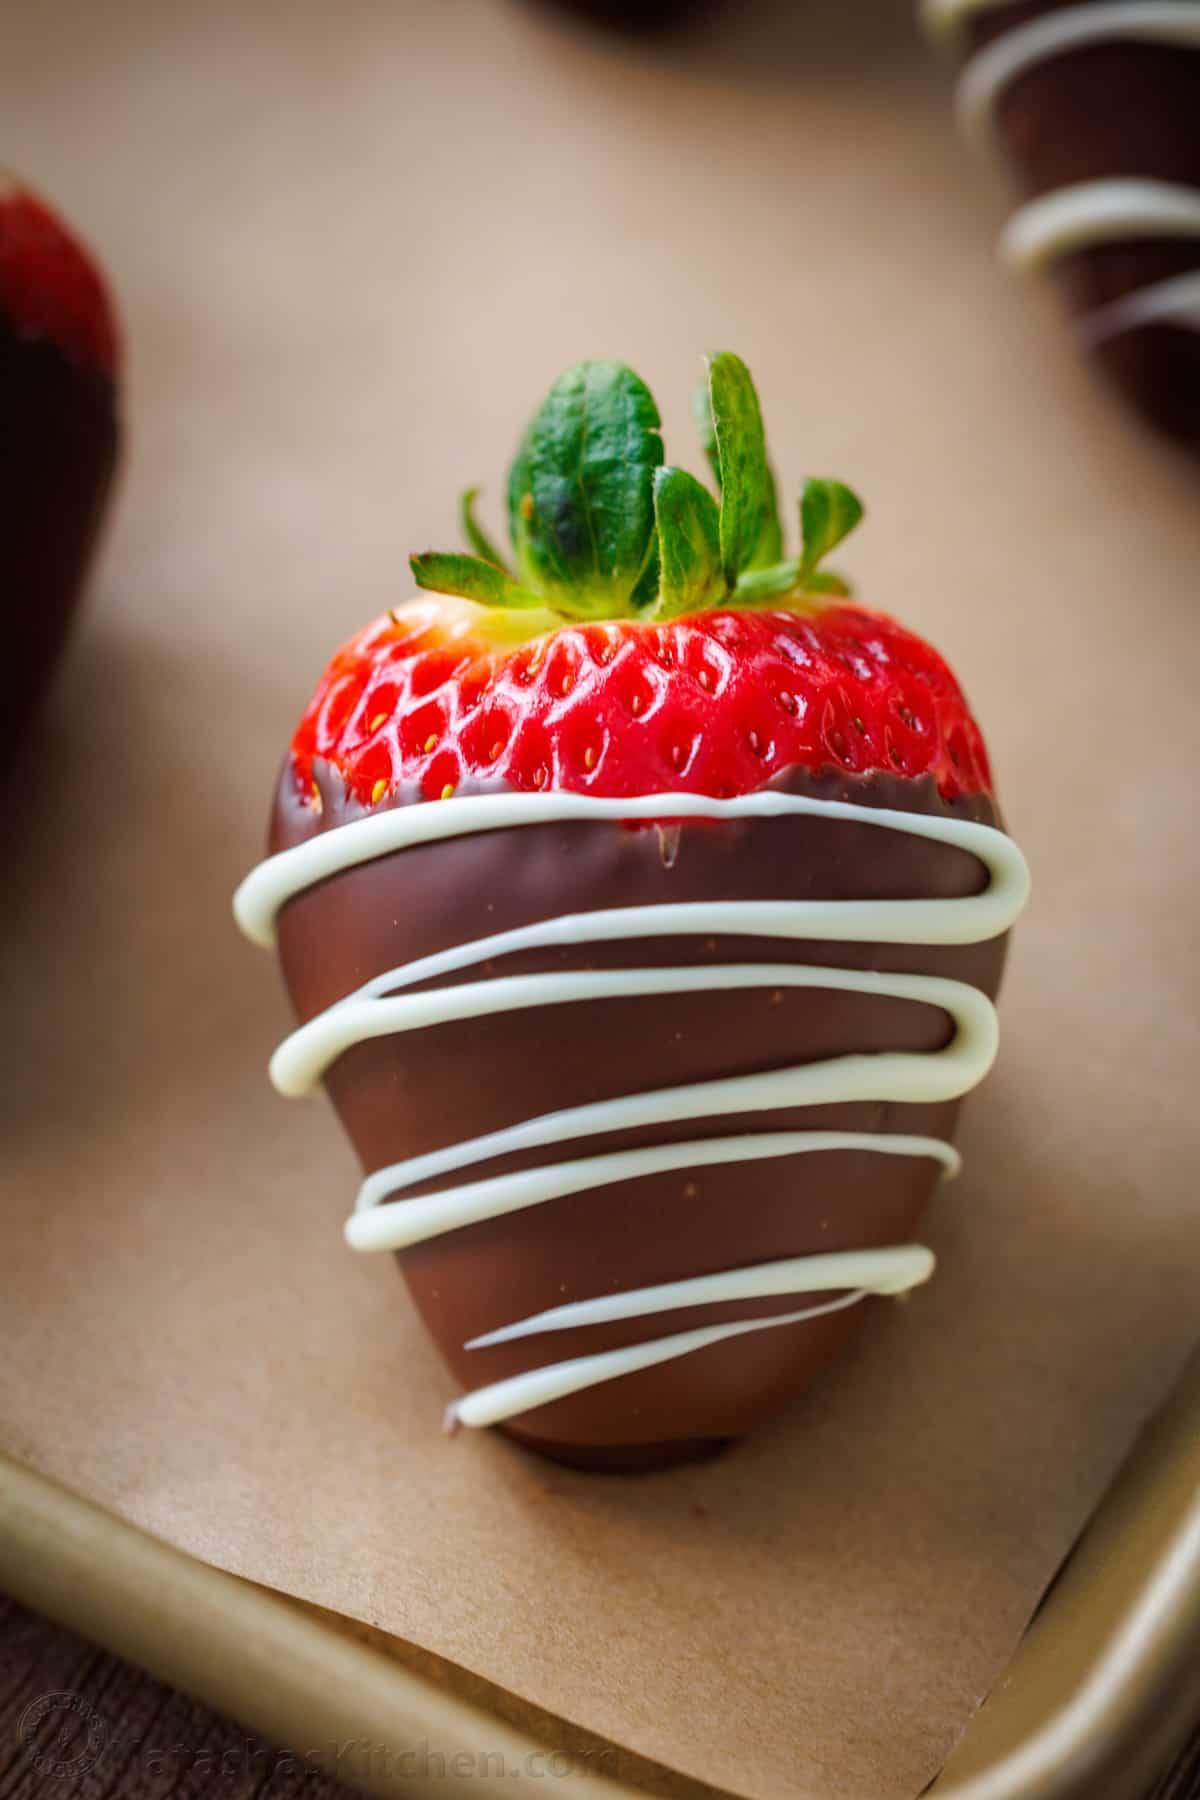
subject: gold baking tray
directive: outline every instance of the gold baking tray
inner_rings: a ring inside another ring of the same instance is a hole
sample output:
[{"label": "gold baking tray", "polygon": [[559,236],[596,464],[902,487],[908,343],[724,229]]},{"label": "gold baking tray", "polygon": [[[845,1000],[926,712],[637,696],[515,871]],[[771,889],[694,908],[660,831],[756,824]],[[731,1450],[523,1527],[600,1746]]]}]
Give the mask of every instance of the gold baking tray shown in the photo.
[{"label": "gold baking tray", "polygon": [[[17,1464],[0,1457],[0,1585],[11,1595],[235,1717],[271,1741],[337,1770],[348,1783],[381,1795],[434,1791],[444,1800],[479,1792],[480,1781],[520,1772],[552,1773],[589,1800],[649,1793],[694,1797],[711,1791],[545,1715],[417,1648],[215,1570]],[[942,1800],[1140,1800],[1200,1716],[1200,1350],[1165,1407],[1148,1425],[1041,1604],[1010,1667],[971,1723],[929,1793]]]}]

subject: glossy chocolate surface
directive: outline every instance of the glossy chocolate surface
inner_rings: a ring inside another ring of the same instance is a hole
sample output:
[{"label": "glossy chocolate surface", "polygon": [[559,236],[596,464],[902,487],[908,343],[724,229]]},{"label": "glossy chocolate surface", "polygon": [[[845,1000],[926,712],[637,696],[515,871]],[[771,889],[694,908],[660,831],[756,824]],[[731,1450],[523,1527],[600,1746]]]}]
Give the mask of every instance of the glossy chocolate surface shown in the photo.
[{"label": "glossy chocolate surface", "polygon": [[[948,896],[979,891],[983,870],[971,854],[865,824],[794,817],[683,825],[673,861],[655,827],[568,823],[503,830],[415,847],[338,875],[290,901],[279,918],[280,955],[295,1011],[303,1021],[374,976],[437,950],[563,913],[673,901]],[[466,1352],[469,1337],[567,1300],[801,1254],[908,1242],[939,1173],[934,1161],[849,1150],[650,1176],[564,1198],[437,1237],[399,1253],[409,1290],[458,1381],[472,1388],[537,1365],[716,1321],[786,1311],[778,1298],[700,1307]],[[948,1016],[932,1006],[851,992],[750,989],[585,1002],[486,1017],[355,1045],[327,1073],[326,1084],[366,1171],[550,1111],[639,1091],[796,1064],[855,1050],[938,1049],[950,1036]],[[553,1454],[623,1466],[694,1454],[744,1431],[792,1398],[871,1311],[871,1302],[812,1322],[751,1334],[595,1387],[523,1415],[506,1428]],[[996,992],[1005,941],[954,947],[810,943],[712,936],[656,939],[525,953],[482,966],[487,973],[766,961],[937,973]],[[579,1155],[676,1139],[822,1127],[951,1135],[958,1103],[919,1106],[877,1102],[732,1115],[592,1137],[567,1148]],[[792,775],[779,785],[830,799],[994,821],[988,799],[945,806],[929,779]],[[274,850],[358,815],[331,769],[318,767],[324,812],[301,806],[285,772],[271,829]],[[563,1156],[563,1148],[471,1166],[464,1180]]]},{"label": "glossy chocolate surface", "polygon": [[[1200,189],[1200,49],[1116,39],[1043,59],[1011,82],[998,99],[997,128],[1025,197],[1039,196],[1075,183],[1115,177],[1146,177]],[[1090,357],[1155,426],[1179,438],[1200,443],[1200,330],[1160,321],[1117,333],[1092,346]],[[1200,239],[1138,238],[1117,244],[1096,246],[1061,258],[1053,269],[1071,312],[1081,319],[1153,283],[1200,268]],[[966,44],[971,53],[1030,20],[1061,10],[1068,0],[1022,0],[1021,4],[986,8],[970,16]]]},{"label": "glossy chocolate surface", "polygon": [[12,742],[40,701],[64,643],[92,555],[117,460],[119,438],[114,384],[110,375],[76,366],[50,342],[20,337],[0,311],[0,572],[0,611],[5,649],[0,659],[0,714],[5,720],[5,742]]},{"label": "glossy chocolate surface", "polygon": [[654,33],[662,30],[689,14],[701,11],[711,0],[540,0],[543,7],[583,18],[596,25],[633,33]]}]

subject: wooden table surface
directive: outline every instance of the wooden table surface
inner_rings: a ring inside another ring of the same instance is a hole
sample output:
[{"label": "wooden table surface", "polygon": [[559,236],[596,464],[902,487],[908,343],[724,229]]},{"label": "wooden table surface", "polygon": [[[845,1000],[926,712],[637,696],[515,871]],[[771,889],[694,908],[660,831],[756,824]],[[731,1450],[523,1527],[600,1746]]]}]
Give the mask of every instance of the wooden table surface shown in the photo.
[{"label": "wooden table surface", "polygon": [[[227,1718],[0,1595],[0,1800],[163,1800],[185,1800],[217,1790],[225,1800],[278,1800],[303,1793],[304,1800],[349,1800],[350,1788],[270,1745]],[[1200,1727],[1184,1751],[1147,1800],[1200,1800]]]},{"label": "wooden table surface", "polygon": [[253,1732],[0,1595],[0,1800],[183,1800],[216,1792],[225,1800],[275,1800],[302,1795],[304,1800],[344,1800],[352,1790],[265,1743]]}]

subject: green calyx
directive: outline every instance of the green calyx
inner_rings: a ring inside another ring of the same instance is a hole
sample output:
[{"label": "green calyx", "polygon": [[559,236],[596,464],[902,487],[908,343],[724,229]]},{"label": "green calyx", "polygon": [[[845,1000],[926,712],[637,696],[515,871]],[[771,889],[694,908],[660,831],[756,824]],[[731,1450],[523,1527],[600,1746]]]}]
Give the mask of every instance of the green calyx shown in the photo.
[{"label": "green calyx", "polygon": [[757,395],[746,364],[729,351],[707,358],[707,379],[695,392],[695,412],[704,449],[716,479],[720,500],[689,472],[664,463],[660,418],[652,396],[639,377],[621,363],[587,362],[567,371],[556,383],[526,432],[509,472],[508,507],[513,553],[511,565],[476,519],[474,487],[462,497],[462,528],[473,553],[430,553],[410,558],[417,585],[498,609],[537,609],[575,620],[636,617],[663,620],[722,606],[799,606],[851,592],[844,579],[819,565],[862,519],[863,505],[849,488],[832,479],[806,481],[800,500],[800,555],[786,557]]}]

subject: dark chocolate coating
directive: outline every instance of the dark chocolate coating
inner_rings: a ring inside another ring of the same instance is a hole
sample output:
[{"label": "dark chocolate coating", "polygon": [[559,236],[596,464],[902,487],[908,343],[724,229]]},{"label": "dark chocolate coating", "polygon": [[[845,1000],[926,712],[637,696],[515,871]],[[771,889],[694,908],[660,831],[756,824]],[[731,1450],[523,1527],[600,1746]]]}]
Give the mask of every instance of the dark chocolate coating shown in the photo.
[{"label": "dark chocolate coating", "polygon": [[[1200,49],[1115,39],[1048,57],[1012,81],[998,98],[997,127],[1024,195],[1033,198],[1075,183],[1114,177],[1146,177],[1200,188]],[[1156,427],[1181,439],[1200,443],[1200,331],[1169,323],[1153,323],[1106,337],[1090,349],[1093,360]],[[1081,319],[1149,284],[1200,268],[1200,239],[1141,238],[1082,250],[1060,259],[1054,269],[1071,313]],[[969,16],[965,45],[970,53],[1026,22],[1079,0],[1022,0],[1017,4],[984,9]]]},{"label": "dark chocolate coating", "polygon": [[598,25],[631,33],[653,33],[663,30],[690,12],[699,11],[709,0],[540,0],[541,5],[587,19]]},{"label": "dark chocolate coating", "polygon": [[119,439],[115,385],[111,375],[77,365],[47,340],[20,336],[0,310],[0,598],[4,651],[0,659],[0,715],[4,720],[3,744],[12,743],[41,699],[63,646],[96,542],[117,459]]},{"label": "dark chocolate coating", "polygon": [[[414,1300],[459,1382],[473,1388],[542,1364],[723,1320],[789,1311],[786,1297],[706,1306],[464,1351],[468,1338],[568,1300],[819,1251],[908,1242],[940,1170],[932,1160],[848,1150],[654,1175],[564,1198],[441,1235],[398,1255]],[[279,950],[295,1012],[304,1021],[376,975],[447,947],[563,913],[687,900],[953,896],[979,891],[985,875],[973,855],[897,832],[825,818],[684,823],[675,861],[664,860],[657,828],[571,822],[507,829],[415,847],[338,875],[294,898],[279,916]],[[853,1050],[939,1049],[951,1033],[946,1014],[919,1003],[827,990],[744,990],[557,1004],[357,1044],[329,1068],[325,1084],[367,1171],[551,1111],[650,1089],[798,1064]],[[811,1322],[747,1335],[595,1387],[525,1414],[505,1428],[548,1453],[594,1465],[626,1467],[693,1456],[743,1432],[796,1395],[870,1311],[870,1302]],[[644,940],[523,953],[481,966],[481,974],[756,961],[926,972],[963,979],[995,995],[1005,941],[951,947],[814,943],[709,936]],[[651,1142],[824,1127],[951,1136],[958,1106],[872,1102],[714,1117],[592,1137],[527,1156],[479,1163],[442,1183]],[[991,801],[941,802],[930,778],[793,774],[780,784],[790,791],[995,822]],[[332,770],[318,765],[324,813],[301,806],[285,770],[272,822],[271,849],[280,849],[356,816]]]}]

